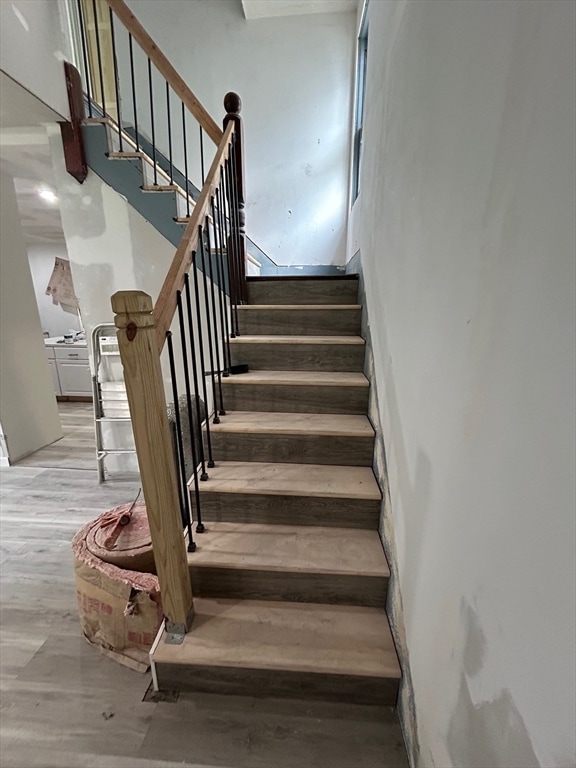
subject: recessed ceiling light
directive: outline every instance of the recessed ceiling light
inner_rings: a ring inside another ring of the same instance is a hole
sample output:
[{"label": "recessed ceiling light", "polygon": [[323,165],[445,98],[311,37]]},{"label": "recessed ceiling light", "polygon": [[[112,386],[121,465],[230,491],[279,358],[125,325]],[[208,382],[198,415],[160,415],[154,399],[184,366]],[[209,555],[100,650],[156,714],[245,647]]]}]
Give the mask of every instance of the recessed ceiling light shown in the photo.
[{"label": "recessed ceiling light", "polygon": [[57,202],[58,198],[55,193],[51,190],[47,189],[39,190],[39,195],[48,202],[53,203]]}]

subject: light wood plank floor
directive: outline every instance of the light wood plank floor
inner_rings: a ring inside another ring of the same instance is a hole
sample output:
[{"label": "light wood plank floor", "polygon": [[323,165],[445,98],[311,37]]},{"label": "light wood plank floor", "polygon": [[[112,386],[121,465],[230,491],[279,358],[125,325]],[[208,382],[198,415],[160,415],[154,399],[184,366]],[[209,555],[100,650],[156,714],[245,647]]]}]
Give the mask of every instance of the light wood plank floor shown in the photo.
[{"label": "light wood plank floor", "polygon": [[114,505],[133,499],[138,485],[115,478],[99,486],[84,404],[61,404],[66,444],[47,447],[15,467],[1,469],[2,505],[1,509],[0,672],[1,710],[0,764],[5,768],[175,768],[183,765],[226,768],[378,768],[408,766],[395,714],[386,708],[183,693],[176,703],[147,703],[142,700],[150,682],[149,676],[133,672],[100,655],[82,637],[77,621],[70,544],[73,534],[85,522]]}]

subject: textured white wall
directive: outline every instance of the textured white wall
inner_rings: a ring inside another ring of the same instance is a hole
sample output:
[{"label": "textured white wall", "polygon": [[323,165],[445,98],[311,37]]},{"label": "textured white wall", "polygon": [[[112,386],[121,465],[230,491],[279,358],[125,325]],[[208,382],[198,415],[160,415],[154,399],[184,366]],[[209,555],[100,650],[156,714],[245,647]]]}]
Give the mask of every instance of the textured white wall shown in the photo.
[{"label": "textured white wall", "polygon": [[59,439],[62,435],[51,376],[45,351],[37,305],[21,227],[13,179],[5,174],[0,175],[0,416],[8,457],[11,463]]},{"label": "textured white wall", "polygon": [[54,304],[51,297],[45,293],[51,277],[56,257],[68,260],[68,255],[65,243],[61,245],[36,245],[28,247],[28,256],[40,318],[42,330],[48,331],[50,337],[62,335],[70,330],[80,330],[81,326],[77,314],[65,312],[59,304]]},{"label": "textured white wall", "polygon": [[453,2],[371,2],[362,191],[355,212],[367,290],[369,316],[387,452],[393,520],[423,766],[523,766],[568,767],[575,763],[575,509],[574,488],[575,338],[575,4],[570,2]]},{"label": "textured white wall", "polygon": [[65,118],[69,117],[69,109],[62,60],[63,56],[69,59],[68,48],[69,44],[63,33],[63,27],[58,0],[1,0],[0,5],[0,68],[42,101]]},{"label": "textured white wall", "polygon": [[[236,90],[243,99],[246,151],[247,233],[279,264],[341,264],[345,263],[349,156],[349,133],[355,25],[355,13],[321,14],[246,21],[239,0],[198,0],[194,2],[131,0],[129,6],[219,124],[224,116],[222,101],[226,91]],[[147,104],[147,81],[142,61],[137,60],[142,103]],[[165,94],[158,88],[157,99],[165,104]],[[180,143],[175,141],[175,158],[181,155]],[[124,98],[123,106],[130,115],[129,97]],[[162,127],[158,126],[158,136],[162,142]]]}]

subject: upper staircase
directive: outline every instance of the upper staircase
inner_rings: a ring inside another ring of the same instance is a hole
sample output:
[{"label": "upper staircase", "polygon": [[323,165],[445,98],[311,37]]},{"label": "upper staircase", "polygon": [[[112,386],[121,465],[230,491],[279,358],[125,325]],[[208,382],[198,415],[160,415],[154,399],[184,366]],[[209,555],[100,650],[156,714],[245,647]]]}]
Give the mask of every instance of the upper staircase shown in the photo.
[{"label": "upper staircase", "polygon": [[[197,537],[198,548],[188,559],[195,600],[195,619],[181,646],[157,641],[151,657],[158,688],[308,697],[369,703],[395,704],[400,671],[385,611],[389,571],[377,530],[381,493],[372,471],[374,432],[366,414],[369,383],[362,372],[364,343],[359,335],[361,307],[357,305],[358,279],[352,278],[252,278],[248,280],[248,305],[242,305],[240,329],[247,332],[233,340],[234,350],[250,368],[250,373],[225,378],[227,414],[210,430],[216,465],[200,488],[204,533]],[[356,388],[363,395],[355,400],[349,393]]]}]

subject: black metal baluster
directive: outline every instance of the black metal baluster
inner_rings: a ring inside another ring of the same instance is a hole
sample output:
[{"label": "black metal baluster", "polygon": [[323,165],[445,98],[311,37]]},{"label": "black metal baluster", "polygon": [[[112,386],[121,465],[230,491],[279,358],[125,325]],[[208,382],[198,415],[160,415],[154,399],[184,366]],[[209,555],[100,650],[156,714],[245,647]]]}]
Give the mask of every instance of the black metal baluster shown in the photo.
[{"label": "black metal baluster", "polygon": [[226,246],[226,257],[224,262],[228,279],[229,298],[230,330],[230,338],[236,338],[236,332],[234,310],[234,275],[232,267],[230,246],[231,234],[228,199],[228,179],[227,160],[223,169],[223,188],[221,193],[224,221],[225,226],[224,230]]},{"label": "black metal baluster", "polygon": [[216,199],[218,203],[217,207],[213,196],[211,200],[211,204],[213,221],[218,224],[216,251],[217,249],[217,272],[219,289],[220,321],[223,337],[224,377],[228,377],[231,365],[230,354],[229,333],[227,313],[227,307],[225,307],[226,296],[225,287],[225,279],[222,266],[223,254],[223,244],[222,213],[220,208],[219,185],[216,189]]},{"label": "black metal baluster", "polygon": [[82,0],[77,0],[78,12],[79,17],[82,49],[82,53],[85,76],[86,93],[88,97],[88,114],[91,119],[93,117],[92,104],[92,99],[91,78],[88,63],[86,35],[87,34],[82,4]]},{"label": "black metal baluster", "polygon": [[[212,468],[215,466],[213,458],[210,430],[210,422],[209,413],[208,394],[206,382],[206,373],[205,362],[201,312],[199,296],[198,278],[196,264],[196,252],[192,253],[192,268],[196,309],[196,314],[198,333],[203,392],[204,396],[206,419],[206,432],[207,438],[208,460],[207,467]],[[200,240],[202,239],[202,235],[200,231]]]},{"label": "black metal baluster", "polygon": [[168,331],[166,334],[173,396],[174,401],[176,428],[176,437],[178,449],[180,483],[181,493],[181,501],[184,505],[183,510],[185,517],[187,527],[188,541],[188,551],[193,552],[196,548],[193,538],[192,532],[189,499],[187,491],[182,435],[177,384],[172,338],[172,332]]},{"label": "black metal baluster", "polygon": [[[212,315],[214,327],[214,342],[218,388],[218,393],[220,401],[219,415],[226,415],[223,399],[222,382],[222,371],[220,363],[220,357],[218,333],[218,317],[216,307],[213,262],[209,223],[209,219],[206,215],[205,222],[205,227],[207,242],[207,246],[208,262],[210,274],[209,275],[211,283],[211,295]],[[215,403],[215,411],[216,409],[216,401]]]},{"label": "black metal baluster", "polygon": [[235,252],[236,267],[238,279],[237,288],[238,292],[237,301],[237,305],[243,303],[243,292],[242,277],[243,273],[241,261],[242,255],[240,225],[240,214],[237,175],[236,154],[236,133],[232,138],[231,153],[230,157],[231,163],[230,171],[231,175],[232,198],[233,204],[233,212]]},{"label": "black metal baluster", "polygon": [[179,448],[178,447],[176,426],[174,422],[169,423],[170,436],[176,464],[177,485],[178,497],[178,503],[180,510],[181,521],[184,528],[187,526],[185,506],[184,505],[184,498],[182,490],[182,484],[180,480]]},{"label": "black metal baluster", "polygon": [[112,50],[115,85],[115,94],[117,113],[117,119],[119,138],[119,151],[122,152],[123,148],[122,125],[120,96],[119,76],[115,42],[114,17],[113,10],[109,8],[110,25],[111,33]]},{"label": "black metal baluster", "polygon": [[133,48],[133,41],[131,33],[129,33],[129,51],[130,63],[131,79],[132,91],[133,113],[135,135],[136,147],[136,151],[140,150],[137,114],[136,89],[134,65]]},{"label": "black metal baluster", "polygon": [[[189,275],[187,272],[184,277],[184,283],[186,299],[188,324],[191,350],[193,381],[195,394],[196,394],[195,400],[197,420],[201,428],[202,421],[200,405],[198,378],[198,368],[196,356],[196,347],[194,339],[194,332],[192,316],[190,291],[189,282]],[[204,441],[200,441],[200,456],[202,468],[201,481],[207,481],[209,477],[206,471],[205,460]],[[197,269],[193,264],[191,269]],[[209,424],[207,424],[207,430],[209,430]]]},{"label": "black metal baluster", "polygon": [[186,109],[184,104],[182,101],[182,126],[183,138],[184,160],[184,172],[186,183],[186,213],[188,219],[190,216],[190,197],[188,175],[188,156],[187,151],[186,128]]},{"label": "black metal baluster", "polygon": [[208,338],[208,346],[213,396],[214,410],[214,416],[213,423],[216,424],[220,423],[216,386],[216,382],[214,360],[214,354],[212,340],[212,326],[210,314],[210,307],[208,299],[207,270],[206,272],[205,248],[203,232],[202,226],[200,224],[198,228],[199,234],[199,242],[201,262],[201,266],[203,278],[204,297]]},{"label": "black metal baluster", "polygon": [[[186,335],[181,295],[181,291],[177,291],[177,305],[180,331],[182,352],[183,367],[188,415],[193,464],[193,470],[194,488],[197,516],[196,533],[203,533],[205,529],[202,523],[201,512],[198,473],[198,460],[196,440],[197,436],[194,429],[194,423],[192,414],[190,382],[188,362],[188,350],[186,346]],[[201,443],[203,439],[202,434],[201,423],[198,421],[198,435]]]},{"label": "black metal baluster", "polygon": [[104,84],[102,63],[101,56],[101,52],[99,26],[97,12],[96,0],[92,0],[94,19],[98,66],[101,89],[102,107],[103,115],[106,116],[106,114]]},{"label": "black metal baluster", "polygon": [[148,71],[149,91],[150,105],[151,121],[152,151],[154,181],[154,185],[157,186],[157,172],[156,155],[155,130],[153,96],[152,67],[150,58],[148,58]]},{"label": "black metal baluster", "polygon": [[230,228],[228,242],[228,259],[230,267],[230,272],[233,282],[231,293],[232,314],[234,331],[235,336],[240,336],[239,327],[238,305],[239,301],[239,275],[237,267],[237,252],[235,236],[234,199],[231,161],[230,156],[225,163],[227,195],[229,215],[229,224]]},{"label": "black metal baluster", "polygon": [[203,130],[202,125],[199,125],[200,139],[200,149],[201,167],[202,187],[205,182],[205,172],[204,155],[204,151]]},{"label": "black metal baluster", "polygon": [[173,168],[172,143],[171,120],[170,97],[170,87],[168,82],[166,80],[166,90],[167,112],[168,141],[169,157],[170,179],[170,184],[173,184],[173,175],[174,177]]}]

